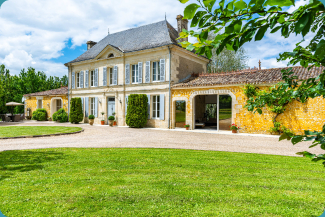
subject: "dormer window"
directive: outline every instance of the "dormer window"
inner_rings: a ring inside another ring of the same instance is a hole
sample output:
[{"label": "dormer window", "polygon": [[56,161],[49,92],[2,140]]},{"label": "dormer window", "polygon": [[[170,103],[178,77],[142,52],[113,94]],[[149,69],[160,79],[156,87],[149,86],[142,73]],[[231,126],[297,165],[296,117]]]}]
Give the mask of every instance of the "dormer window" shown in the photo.
[{"label": "dormer window", "polygon": [[114,57],[114,54],[112,53],[108,55],[108,58],[110,58]]}]

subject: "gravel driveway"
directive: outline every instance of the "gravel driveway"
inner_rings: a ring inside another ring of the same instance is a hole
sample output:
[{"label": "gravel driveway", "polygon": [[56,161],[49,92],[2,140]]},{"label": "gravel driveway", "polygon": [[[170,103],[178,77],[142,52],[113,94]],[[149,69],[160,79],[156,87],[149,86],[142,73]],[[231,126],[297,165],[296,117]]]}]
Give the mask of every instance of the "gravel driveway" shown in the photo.
[{"label": "gravel driveway", "polygon": [[[279,142],[277,138],[258,137],[246,136],[213,134],[167,130],[137,129],[122,127],[92,126],[85,124],[74,125],[68,124],[48,124],[26,123],[22,123],[16,126],[81,126],[85,131],[79,134],[59,136],[49,137],[34,138],[16,139],[0,140],[0,151],[9,150],[31,149],[50,148],[64,147],[97,148],[120,148],[124,147],[133,148],[166,148],[185,149],[208,150],[253,153],[296,156],[295,152],[305,151],[307,150],[314,153],[324,153],[318,146],[308,150],[309,143],[301,143],[294,146],[289,141],[283,141]],[[3,126],[0,122],[0,127]]]}]

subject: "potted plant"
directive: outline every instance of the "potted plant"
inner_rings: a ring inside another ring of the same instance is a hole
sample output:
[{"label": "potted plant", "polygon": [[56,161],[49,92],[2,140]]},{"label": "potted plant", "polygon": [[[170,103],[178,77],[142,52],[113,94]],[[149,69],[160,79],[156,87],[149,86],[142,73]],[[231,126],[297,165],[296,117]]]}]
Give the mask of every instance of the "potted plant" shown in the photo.
[{"label": "potted plant", "polygon": [[183,126],[187,129],[185,130],[189,130],[190,125],[188,124],[187,124]]},{"label": "potted plant", "polygon": [[114,123],[115,117],[113,116],[109,116],[108,118],[109,126],[113,126],[113,121]]},{"label": "potted plant", "polygon": [[230,128],[231,131],[232,129],[232,133],[237,133],[240,128],[235,124],[233,123]]},{"label": "potted plant", "polygon": [[89,115],[88,120],[89,118],[89,124],[92,125],[93,125],[95,117],[94,115]]},{"label": "potted plant", "polygon": [[52,117],[50,117],[49,116],[48,121],[52,121]]},{"label": "potted plant", "polygon": [[[116,118],[114,120],[113,126],[116,126],[117,125]],[[115,114],[117,113],[113,112],[112,114],[115,118]]]},{"label": "potted plant", "polygon": [[102,112],[101,111],[102,116],[101,125],[104,125],[105,124],[104,115],[106,113]]}]

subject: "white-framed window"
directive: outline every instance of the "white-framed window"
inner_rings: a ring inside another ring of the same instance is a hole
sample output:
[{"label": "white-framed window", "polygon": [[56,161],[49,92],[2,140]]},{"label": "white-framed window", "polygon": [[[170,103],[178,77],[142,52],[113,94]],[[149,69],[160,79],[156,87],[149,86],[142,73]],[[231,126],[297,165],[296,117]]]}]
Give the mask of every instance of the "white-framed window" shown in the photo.
[{"label": "white-framed window", "polygon": [[132,65],[132,83],[138,83],[139,81],[139,71],[137,63],[136,65]]},{"label": "white-framed window", "polygon": [[112,85],[113,83],[113,70],[114,72],[113,68],[109,68],[109,84]]},{"label": "white-framed window", "polygon": [[153,112],[152,114],[152,118],[155,119],[156,117],[156,119],[160,118],[160,97],[158,94],[157,96],[153,96],[152,99],[153,103],[151,104],[153,105],[152,112]]},{"label": "white-framed window", "polygon": [[41,109],[42,107],[42,99],[38,99],[37,102],[37,109]]},{"label": "white-framed window", "polygon": [[56,102],[56,111],[57,111],[62,108],[62,103],[61,99],[57,99]]},{"label": "white-framed window", "polygon": [[90,79],[91,83],[90,81],[90,86],[93,87],[95,86],[95,71],[90,71]]},{"label": "white-framed window", "polygon": [[157,62],[153,62],[153,74],[152,72],[153,76],[153,81],[160,81],[160,63],[158,60]]},{"label": "white-framed window", "polygon": [[77,88],[80,88],[80,73],[76,73],[76,80]]},{"label": "white-framed window", "polygon": [[95,98],[90,98],[90,115],[95,115]]}]

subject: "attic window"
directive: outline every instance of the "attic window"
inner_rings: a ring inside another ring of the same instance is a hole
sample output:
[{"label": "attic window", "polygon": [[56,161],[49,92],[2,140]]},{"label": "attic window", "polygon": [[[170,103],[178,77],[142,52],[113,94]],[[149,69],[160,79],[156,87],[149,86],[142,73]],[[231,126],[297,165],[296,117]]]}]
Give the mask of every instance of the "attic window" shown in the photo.
[{"label": "attic window", "polygon": [[108,55],[108,58],[110,58],[114,57],[114,54],[112,53]]}]

